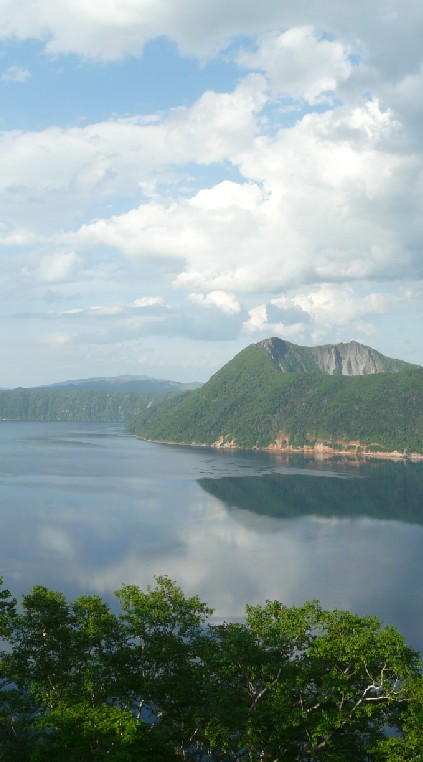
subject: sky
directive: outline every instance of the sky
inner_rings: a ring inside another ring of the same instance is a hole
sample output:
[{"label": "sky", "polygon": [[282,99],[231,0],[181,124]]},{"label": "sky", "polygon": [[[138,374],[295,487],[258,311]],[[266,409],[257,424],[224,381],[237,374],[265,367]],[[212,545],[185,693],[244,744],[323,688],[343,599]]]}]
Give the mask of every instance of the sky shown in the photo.
[{"label": "sky", "polygon": [[133,374],[183,381],[205,381],[244,347],[273,335],[306,346],[357,340],[388,355],[423,365],[423,4],[418,0],[349,0],[345,2],[293,0],[79,0],[0,0],[0,317],[2,357],[0,387],[33,386],[70,379]]}]

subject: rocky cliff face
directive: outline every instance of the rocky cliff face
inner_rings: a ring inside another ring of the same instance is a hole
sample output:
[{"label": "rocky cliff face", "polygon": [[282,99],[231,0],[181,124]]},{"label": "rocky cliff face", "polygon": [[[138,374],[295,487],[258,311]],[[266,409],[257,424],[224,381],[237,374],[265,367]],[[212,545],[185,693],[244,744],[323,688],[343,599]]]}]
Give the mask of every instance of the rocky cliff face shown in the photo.
[{"label": "rocky cliff face", "polygon": [[325,372],[330,374],[353,375],[364,375],[375,373],[384,372],[389,364],[385,362],[386,358],[375,350],[370,347],[360,344],[356,341],[353,341],[328,347],[315,347],[312,351],[313,356],[318,366]]},{"label": "rocky cliff face", "polygon": [[313,372],[320,371],[332,375],[365,375],[384,372],[397,372],[402,370],[419,368],[419,366],[386,357],[372,348],[354,341],[339,344],[310,347],[304,347],[273,337],[260,342],[254,346],[265,350],[282,372]]}]

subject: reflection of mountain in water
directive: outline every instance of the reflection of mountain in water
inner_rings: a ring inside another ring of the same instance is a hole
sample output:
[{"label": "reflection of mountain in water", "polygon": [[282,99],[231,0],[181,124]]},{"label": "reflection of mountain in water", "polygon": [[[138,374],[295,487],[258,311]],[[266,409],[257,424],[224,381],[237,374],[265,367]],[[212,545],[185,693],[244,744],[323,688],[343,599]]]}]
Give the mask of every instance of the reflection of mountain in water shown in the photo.
[{"label": "reflection of mountain in water", "polygon": [[382,463],[363,467],[358,474],[370,478],[338,478],[334,475],[318,476],[278,473],[266,474],[262,476],[228,477],[217,479],[203,478],[197,482],[207,492],[231,507],[246,509],[259,514],[283,518],[293,518],[303,515],[312,515],[332,517],[366,517],[382,520],[391,520],[423,524],[423,464]]}]

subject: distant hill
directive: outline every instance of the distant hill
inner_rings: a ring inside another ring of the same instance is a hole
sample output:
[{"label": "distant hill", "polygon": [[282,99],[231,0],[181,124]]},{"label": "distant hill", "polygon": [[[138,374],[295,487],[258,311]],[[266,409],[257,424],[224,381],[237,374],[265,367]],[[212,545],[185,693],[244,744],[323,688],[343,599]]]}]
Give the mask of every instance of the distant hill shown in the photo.
[{"label": "distant hill", "polygon": [[84,379],[70,380],[34,388],[39,389],[83,390],[98,390],[128,392],[167,392],[184,391],[198,388],[202,385],[196,382],[188,383],[184,383],[161,379],[157,379],[143,375],[139,376],[133,375],[122,375],[115,377],[96,377]]},{"label": "distant hill", "polygon": [[42,387],[25,389],[0,390],[0,420],[28,420],[117,421],[127,421],[159,400],[169,399],[189,389],[198,388],[200,384],[187,384],[142,376],[120,376],[110,378],[104,377],[67,381]]},{"label": "distant hill", "polygon": [[246,447],[313,448],[318,444],[339,451],[382,452],[401,451],[423,453],[423,369],[382,355],[369,347],[354,342],[320,347],[301,347],[273,337],[248,347],[235,357],[199,389],[162,402],[157,401],[138,415],[130,427],[136,434],[147,439],[180,443]]}]

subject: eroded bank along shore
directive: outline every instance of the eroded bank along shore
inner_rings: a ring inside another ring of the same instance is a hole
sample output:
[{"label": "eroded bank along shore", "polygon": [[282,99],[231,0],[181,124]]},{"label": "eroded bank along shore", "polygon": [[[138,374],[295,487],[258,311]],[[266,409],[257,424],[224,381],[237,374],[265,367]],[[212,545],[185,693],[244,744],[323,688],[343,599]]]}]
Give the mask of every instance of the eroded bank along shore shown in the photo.
[{"label": "eroded bank along shore", "polygon": [[234,440],[226,440],[222,437],[212,443],[175,441],[165,440],[155,440],[136,435],[137,439],[156,444],[185,447],[198,447],[216,449],[225,449],[245,451],[271,452],[285,454],[302,454],[320,461],[325,460],[336,460],[340,458],[354,461],[375,459],[397,461],[423,462],[423,454],[414,452],[373,450],[365,449],[369,446],[358,443],[349,443],[344,447],[334,447],[321,442],[314,445],[306,445],[297,447],[292,445],[283,445],[277,442],[263,447],[254,446],[249,448],[238,445]]}]

